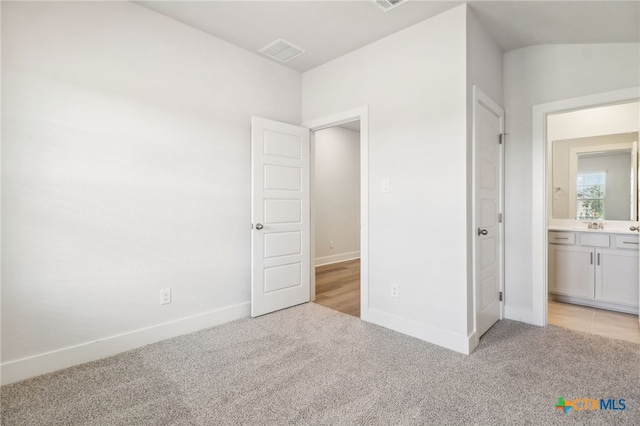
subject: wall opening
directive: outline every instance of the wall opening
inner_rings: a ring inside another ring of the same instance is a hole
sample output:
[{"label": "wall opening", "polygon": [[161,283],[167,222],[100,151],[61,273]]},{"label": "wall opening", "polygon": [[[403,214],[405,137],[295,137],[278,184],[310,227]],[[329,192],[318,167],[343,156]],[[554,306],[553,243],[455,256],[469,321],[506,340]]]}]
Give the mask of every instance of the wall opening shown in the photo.
[{"label": "wall opening", "polygon": [[360,267],[361,215],[360,120],[350,122],[319,130],[314,132],[313,202],[314,222],[315,276],[316,280],[315,301],[324,306],[355,316],[360,317]]}]

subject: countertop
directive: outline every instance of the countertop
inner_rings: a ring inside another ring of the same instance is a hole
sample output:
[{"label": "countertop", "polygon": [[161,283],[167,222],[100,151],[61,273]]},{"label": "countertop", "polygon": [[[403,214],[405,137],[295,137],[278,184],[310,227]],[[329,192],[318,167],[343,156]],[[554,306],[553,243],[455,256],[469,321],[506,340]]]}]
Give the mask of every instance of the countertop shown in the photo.
[{"label": "countertop", "polygon": [[628,229],[620,228],[614,228],[594,229],[588,229],[586,224],[582,227],[561,226],[557,225],[551,225],[547,227],[549,231],[562,231],[579,232],[596,233],[619,234],[634,235],[638,235],[638,231],[632,231]]}]

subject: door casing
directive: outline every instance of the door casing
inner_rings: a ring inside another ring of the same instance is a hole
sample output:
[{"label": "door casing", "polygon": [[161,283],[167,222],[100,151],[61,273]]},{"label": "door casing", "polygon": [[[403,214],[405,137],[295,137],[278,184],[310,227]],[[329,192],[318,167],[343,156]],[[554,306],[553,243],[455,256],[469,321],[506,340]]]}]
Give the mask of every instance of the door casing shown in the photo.
[{"label": "door casing", "polygon": [[588,108],[615,104],[636,101],[640,98],[640,86],[568,99],[532,106],[532,197],[531,201],[532,249],[531,260],[532,264],[531,291],[532,308],[531,315],[527,317],[520,315],[520,319],[531,324],[542,326],[547,325],[548,272],[548,204],[547,177],[550,153],[547,147],[547,116],[556,113],[573,111]]}]

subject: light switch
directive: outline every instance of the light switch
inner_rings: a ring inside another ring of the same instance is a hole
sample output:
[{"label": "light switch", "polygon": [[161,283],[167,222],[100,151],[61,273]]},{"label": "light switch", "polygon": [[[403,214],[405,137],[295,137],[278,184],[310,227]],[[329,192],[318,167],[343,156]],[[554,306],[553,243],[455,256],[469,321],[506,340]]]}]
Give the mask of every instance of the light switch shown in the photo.
[{"label": "light switch", "polygon": [[382,192],[387,193],[391,192],[390,191],[390,180],[388,179],[383,179],[382,182]]}]

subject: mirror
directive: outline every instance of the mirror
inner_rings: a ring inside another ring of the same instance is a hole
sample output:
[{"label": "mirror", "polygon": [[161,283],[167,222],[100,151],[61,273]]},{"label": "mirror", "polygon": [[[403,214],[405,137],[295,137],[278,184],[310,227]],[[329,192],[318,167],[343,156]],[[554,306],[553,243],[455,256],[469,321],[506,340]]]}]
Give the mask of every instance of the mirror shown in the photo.
[{"label": "mirror", "polygon": [[[574,219],[588,221],[638,221],[638,102],[632,103],[594,108],[549,116],[547,120],[550,162],[548,186],[550,217],[556,219]],[[602,133],[607,130],[621,130],[615,133]]]}]

